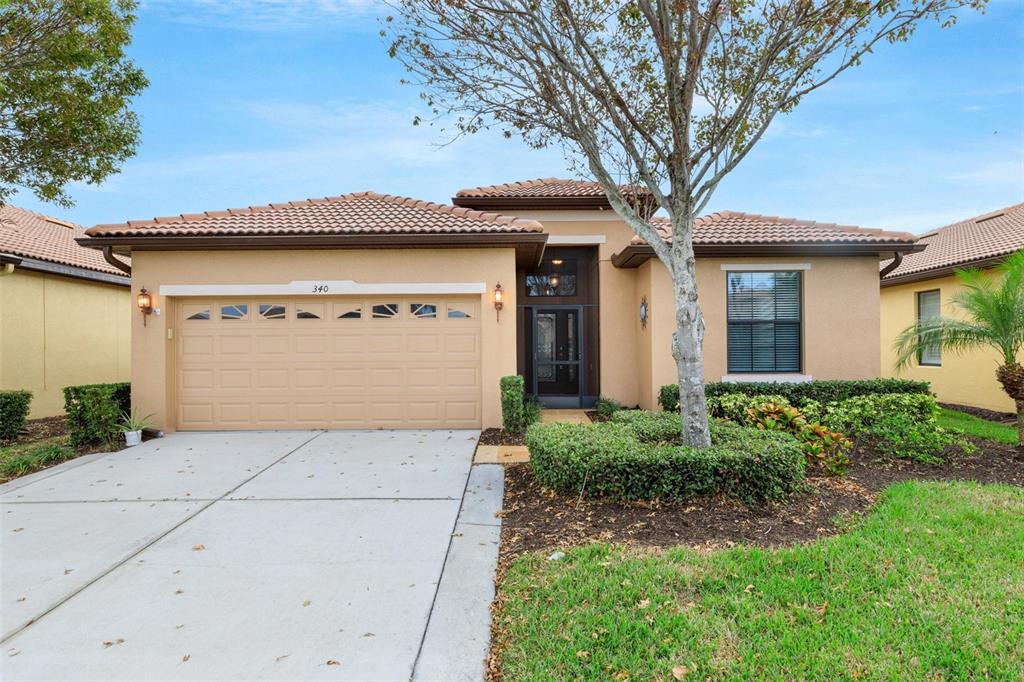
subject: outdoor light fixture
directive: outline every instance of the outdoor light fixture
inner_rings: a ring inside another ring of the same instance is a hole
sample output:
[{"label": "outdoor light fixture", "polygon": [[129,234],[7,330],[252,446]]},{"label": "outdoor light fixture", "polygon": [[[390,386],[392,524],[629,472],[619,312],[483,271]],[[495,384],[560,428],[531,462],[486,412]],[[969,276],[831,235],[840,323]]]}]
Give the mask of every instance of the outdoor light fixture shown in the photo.
[{"label": "outdoor light fixture", "polygon": [[549,281],[550,287],[557,292],[559,284],[559,277],[557,273],[550,274]]},{"label": "outdoor light fixture", "polygon": [[563,264],[563,260],[561,259],[554,259],[550,262],[554,265],[561,265]]},{"label": "outdoor light fixture", "polygon": [[152,301],[150,293],[149,293],[144,286],[140,291],[137,297],[137,305],[143,315],[144,325],[146,327],[146,317],[151,314],[153,310],[152,305]]},{"label": "outdoor light fixture", "polygon": [[500,322],[500,312],[503,307],[503,288],[499,281],[495,286],[494,291],[494,305],[496,312],[496,319]]}]

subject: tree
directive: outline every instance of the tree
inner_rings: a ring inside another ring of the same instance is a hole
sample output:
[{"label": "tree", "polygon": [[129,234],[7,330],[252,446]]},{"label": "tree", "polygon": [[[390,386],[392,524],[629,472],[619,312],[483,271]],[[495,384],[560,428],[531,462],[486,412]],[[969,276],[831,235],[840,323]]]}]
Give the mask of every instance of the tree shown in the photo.
[{"label": "tree", "polygon": [[143,74],[124,54],[134,19],[135,0],[0,0],[0,205],[20,186],[32,190],[39,198],[66,206],[72,204],[65,185],[76,180],[96,184],[118,171],[121,163],[135,153],[140,137],[138,118],[129,108],[130,100],[149,84]]},{"label": "tree", "polygon": [[964,314],[964,320],[944,317],[923,319],[908,327],[899,334],[894,346],[897,356],[897,368],[905,367],[925,349],[938,348],[959,353],[985,348],[993,348],[999,353],[1001,363],[996,370],[996,376],[1005,391],[1015,402],[1019,443],[1024,446],[1024,368],[1019,359],[1024,348],[1024,251],[1018,251],[1005,259],[995,270],[1003,275],[999,284],[979,270],[973,269],[958,270],[955,274],[964,288],[952,296],[952,306]]},{"label": "tree", "polygon": [[[721,181],[754,147],[777,115],[791,111],[803,98],[861,60],[879,41],[905,41],[923,20],[955,23],[955,10],[966,5],[982,8],[984,0],[457,0],[392,0],[396,16],[387,18],[390,53],[404,64],[436,119],[453,120],[455,136],[494,126],[535,146],[561,145],[577,173],[598,181],[615,211],[655,252],[672,277],[676,310],[672,352],[678,367],[684,443],[704,447],[710,442],[703,386],[702,344],[704,332],[694,269],[693,224]],[[651,207],[665,211],[671,223],[671,240],[663,241],[651,223],[648,202],[635,200],[639,193],[649,193]]]}]

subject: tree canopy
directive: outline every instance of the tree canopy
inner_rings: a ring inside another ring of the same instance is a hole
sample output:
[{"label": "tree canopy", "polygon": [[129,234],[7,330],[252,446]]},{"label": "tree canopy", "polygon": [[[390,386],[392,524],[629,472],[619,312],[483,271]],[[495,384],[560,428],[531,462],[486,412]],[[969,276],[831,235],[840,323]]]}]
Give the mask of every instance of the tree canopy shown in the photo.
[{"label": "tree canopy", "polygon": [[148,84],[143,72],[125,55],[134,18],[135,0],[0,0],[0,203],[9,198],[18,187],[28,189],[42,199],[64,205],[72,204],[66,186],[72,182],[98,183],[119,170],[123,161],[133,155],[141,138],[138,117],[129,108],[131,102]]}]

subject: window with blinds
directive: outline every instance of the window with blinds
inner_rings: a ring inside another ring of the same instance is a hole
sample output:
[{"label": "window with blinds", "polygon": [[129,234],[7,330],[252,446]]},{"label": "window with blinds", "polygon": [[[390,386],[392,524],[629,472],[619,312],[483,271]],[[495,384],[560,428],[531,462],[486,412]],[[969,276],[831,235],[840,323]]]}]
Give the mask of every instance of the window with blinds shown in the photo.
[{"label": "window with blinds", "polygon": [[727,307],[728,329],[727,340],[728,372],[733,373],[793,373],[801,371],[802,273],[798,272],[727,272]]},{"label": "window with blinds", "polygon": [[[941,317],[940,291],[936,290],[917,292],[917,318],[918,322],[930,319]],[[929,344],[919,349],[918,359],[919,365],[936,366],[941,366],[941,347],[937,344]]]}]

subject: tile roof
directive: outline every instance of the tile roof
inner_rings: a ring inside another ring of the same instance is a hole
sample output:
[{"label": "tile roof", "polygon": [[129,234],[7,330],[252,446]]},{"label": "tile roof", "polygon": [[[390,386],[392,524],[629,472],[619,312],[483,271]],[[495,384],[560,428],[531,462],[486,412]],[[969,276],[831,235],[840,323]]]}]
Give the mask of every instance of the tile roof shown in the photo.
[{"label": "tile roof", "polygon": [[554,177],[520,181],[502,184],[462,189],[456,193],[456,198],[552,198],[583,197],[604,198],[604,192],[597,182],[572,179],[562,179]]},{"label": "tile roof", "polygon": [[884,281],[916,275],[923,275],[931,271],[950,268],[1004,255],[1024,248],[1024,202],[964,220],[938,229],[920,237],[920,242],[927,245],[924,251],[906,255],[901,264],[885,277]]},{"label": "tile roof", "polygon": [[542,226],[537,221],[373,192],[359,192],[338,196],[192,214],[187,214],[92,227],[84,233],[91,237],[317,235],[455,234],[476,233],[502,233],[509,234],[543,232]]},{"label": "tile roof", "polygon": [[[729,211],[721,211],[697,218],[694,228],[694,243],[707,245],[722,244],[829,244],[840,243],[863,244],[912,244],[917,238],[907,232],[891,232],[874,229]],[[655,217],[651,222],[666,241],[671,241],[671,228],[667,218]],[[645,244],[641,238],[635,237],[632,242],[636,245]]]},{"label": "tile roof", "polygon": [[81,226],[9,205],[0,205],[0,252],[121,276],[126,274],[107,263],[99,251],[80,246],[74,239],[85,236]]}]

